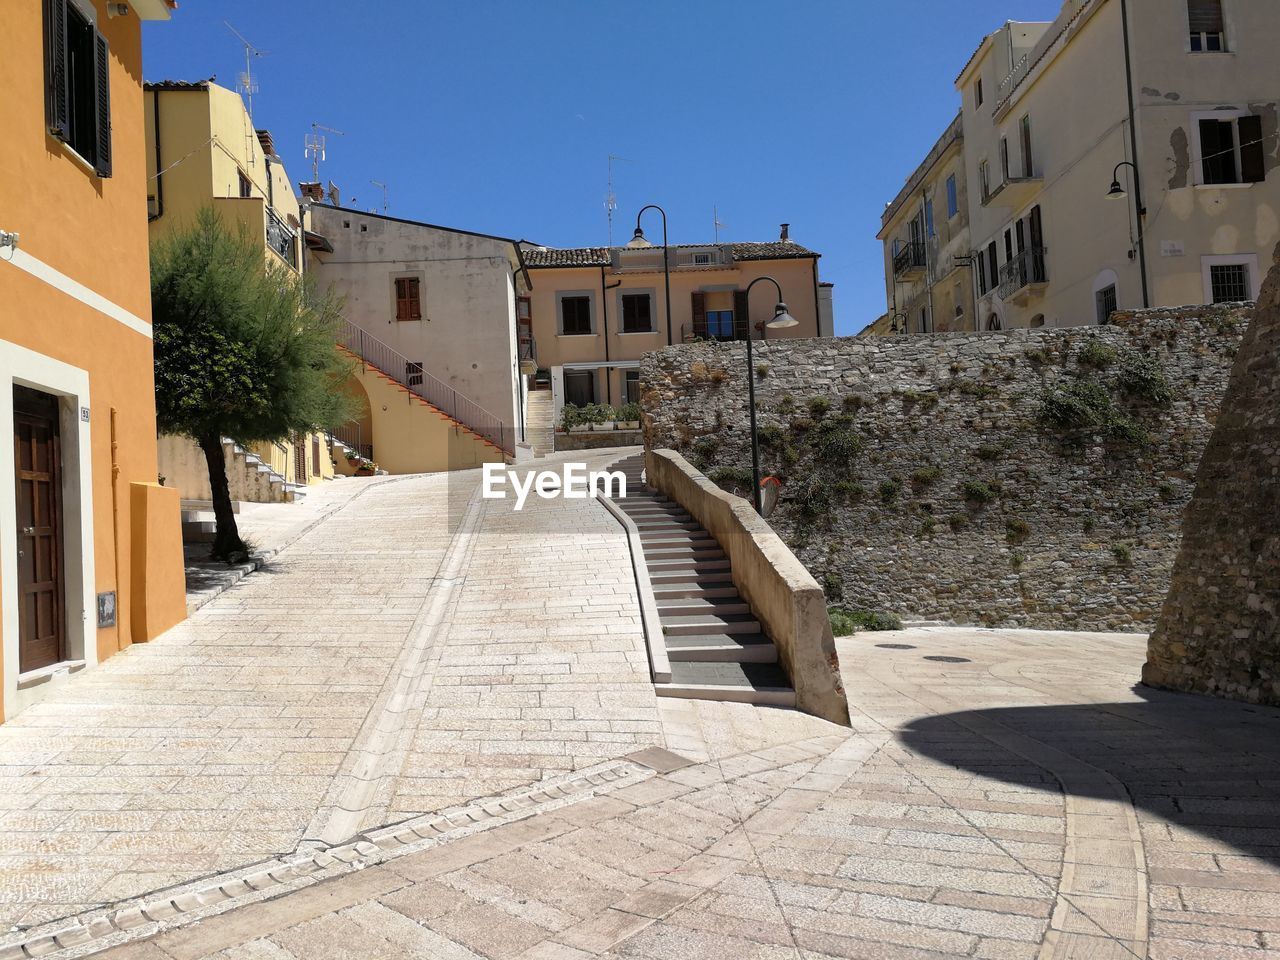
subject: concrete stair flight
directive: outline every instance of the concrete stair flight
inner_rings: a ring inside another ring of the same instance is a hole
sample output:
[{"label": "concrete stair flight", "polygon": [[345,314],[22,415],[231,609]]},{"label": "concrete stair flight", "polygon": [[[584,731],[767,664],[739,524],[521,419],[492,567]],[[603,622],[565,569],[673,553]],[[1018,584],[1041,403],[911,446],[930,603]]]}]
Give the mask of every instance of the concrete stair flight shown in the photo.
[{"label": "concrete stair flight", "polygon": [[554,451],[554,402],[551,390],[536,390],[529,393],[528,398],[526,418],[526,440],[532,446],[535,457],[543,457]]},{"label": "concrete stair flight", "polygon": [[671,672],[670,682],[655,684],[658,695],[785,706],[795,706],[795,693],[785,672],[779,664],[777,650],[734,585],[730,562],[716,540],[680,505],[646,486],[642,481],[643,457],[639,455],[620,460],[611,467],[627,477],[627,496],[615,500],[638,529],[657,607]]}]

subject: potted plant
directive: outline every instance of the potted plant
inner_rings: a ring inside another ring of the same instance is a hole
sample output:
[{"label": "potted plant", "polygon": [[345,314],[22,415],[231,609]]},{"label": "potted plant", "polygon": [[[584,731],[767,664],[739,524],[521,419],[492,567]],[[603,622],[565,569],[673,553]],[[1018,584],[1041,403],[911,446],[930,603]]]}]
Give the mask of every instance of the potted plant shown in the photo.
[{"label": "potted plant", "polygon": [[640,408],[638,403],[628,402],[615,409],[615,426],[621,430],[634,430],[640,427]]},{"label": "potted plant", "polygon": [[613,409],[610,405],[597,403],[587,406],[587,417],[593,431],[611,431],[613,427]]},{"label": "potted plant", "polygon": [[361,458],[355,471],[355,476],[372,476],[376,474],[377,470],[377,464],[372,461]]},{"label": "potted plant", "polygon": [[572,404],[565,404],[562,410],[562,425],[564,430],[571,433],[577,433],[584,432],[590,429],[585,412],[587,408],[579,407]]}]

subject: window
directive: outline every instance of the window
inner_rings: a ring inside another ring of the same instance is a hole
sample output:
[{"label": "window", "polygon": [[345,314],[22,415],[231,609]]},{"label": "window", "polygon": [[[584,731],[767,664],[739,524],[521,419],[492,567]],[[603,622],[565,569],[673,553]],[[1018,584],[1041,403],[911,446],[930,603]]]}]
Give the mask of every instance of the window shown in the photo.
[{"label": "window", "polygon": [[984,159],[979,162],[978,171],[981,198],[984,203],[990,198],[990,191],[989,168],[987,160]]},{"label": "window", "polygon": [[1243,263],[1217,264],[1209,266],[1212,303],[1235,302],[1250,299],[1249,277],[1247,265]]},{"label": "window", "polygon": [[978,273],[978,279],[979,295],[985,294],[988,288],[987,284],[986,269],[986,257],[980,252],[976,258]]},{"label": "window", "polygon": [[91,165],[98,177],[111,177],[111,137],[108,45],[88,13],[74,0],[44,0],[44,17],[46,118],[49,132]]},{"label": "window", "polygon": [[1034,174],[1031,135],[1031,124],[1029,115],[1024,115],[1021,119],[1019,124],[1023,171],[1022,175],[1027,178],[1032,178]]},{"label": "window", "polygon": [[1225,43],[1222,4],[1222,0],[1187,0],[1191,52],[1220,52],[1226,49]]},{"label": "window", "polygon": [[931,197],[925,200],[924,212],[926,237],[932,238],[936,236],[934,217],[933,203]]},{"label": "window", "polygon": [[954,173],[948,177],[946,182],[947,212],[948,218],[954,217],[958,211],[958,200],[956,179]]},{"label": "window", "polygon": [[641,294],[625,294],[621,296],[622,333],[652,332],[653,328],[651,310],[652,296],[646,292]]},{"label": "window", "polygon": [[588,370],[564,371],[565,403],[581,407],[595,402],[595,372]]},{"label": "window", "polygon": [[1116,286],[1112,284],[1101,289],[1095,294],[1097,321],[1099,325],[1106,325],[1109,321],[1111,315],[1117,308]]},{"label": "window", "polygon": [[703,253],[694,253],[692,256],[692,264],[699,266],[714,265],[714,254],[705,252]]},{"label": "window", "polygon": [[422,362],[418,362],[406,361],[405,365],[406,369],[406,384],[409,386],[421,385],[423,381],[424,366]]},{"label": "window", "polygon": [[920,312],[920,334],[926,334],[930,332],[929,325],[928,311],[923,307]]},{"label": "window", "polygon": [[624,394],[627,403],[640,403],[640,383],[638,370],[626,370],[624,373]]},{"label": "window", "polygon": [[982,79],[978,77],[973,86],[973,93],[975,109],[982,106],[984,100]]},{"label": "window", "polygon": [[570,295],[561,298],[561,333],[565,335],[584,335],[592,333],[591,312],[591,301],[589,296],[581,295]]},{"label": "window", "polygon": [[1244,114],[1227,118],[1204,117],[1199,120],[1198,127],[1202,183],[1209,184],[1262,182],[1265,178],[1265,155],[1260,116]]},{"label": "window", "polygon": [[999,276],[997,246],[994,240],[988,244],[987,251],[987,261],[988,281],[991,288],[993,288],[997,285]]},{"label": "window", "polygon": [[396,321],[416,321],[422,319],[420,292],[420,277],[399,277],[394,279],[394,286],[396,305]]},{"label": "window", "polygon": [[251,182],[242,171],[238,171],[238,194],[240,198],[249,198],[252,194],[252,186]]},{"label": "window", "polygon": [[713,339],[730,340],[734,339],[734,314],[732,310],[710,310],[706,312],[707,324],[707,335]]},{"label": "window", "polygon": [[1009,147],[1007,138],[1002,137],[1000,141],[1000,154],[1002,182],[1007,182],[1010,178],[1010,170]]}]

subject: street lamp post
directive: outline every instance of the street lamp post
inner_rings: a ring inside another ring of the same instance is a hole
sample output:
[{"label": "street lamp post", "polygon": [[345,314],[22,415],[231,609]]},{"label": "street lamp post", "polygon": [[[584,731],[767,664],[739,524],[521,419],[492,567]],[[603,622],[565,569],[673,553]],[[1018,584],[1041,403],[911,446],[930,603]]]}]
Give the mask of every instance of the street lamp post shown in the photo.
[{"label": "street lamp post", "polygon": [[[752,494],[752,502],[757,513],[761,512],[759,449],[756,416],[754,385],[755,372],[753,361],[752,340],[752,325],[748,311],[746,322],[746,348],[749,415],[753,481]],[[782,291],[779,283],[773,277],[765,275],[754,279],[748,284],[744,297],[744,303],[749,304],[749,295],[754,284],[766,279],[775,286],[778,296],[773,319],[764,324],[769,328],[778,329],[796,326],[799,322],[789,314],[787,306],[782,299]]]},{"label": "street lamp post", "polygon": [[663,231],[663,260],[665,291],[666,320],[669,346],[673,344],[671,312],[669,254],[667,230],[667,216],[663,208],[655,204],[649,204],[641,209],[637,215],[636,225],[633,237],[627,246],[631,248],[639,248],[652,246],[645,237],[640,222],[642,215],[650,209],[656,210],[662,215]]},{"label": "street lamp post", "polygon": [[1113,181],[1105,197],[1109,199],[1124,199],[1129,195],[1118,178],[1120,168],[1126,166],[1131,167],[1134,186],[1137,233],[1137,243],[1143,304],[1144,308],[1150,306],[1149,300],[1145,253],[1144,232],[1144,217],[1146,212],[1141,200],[1139,173],[1136,164],[1127,160],[1122,160],[1113,169]]}]

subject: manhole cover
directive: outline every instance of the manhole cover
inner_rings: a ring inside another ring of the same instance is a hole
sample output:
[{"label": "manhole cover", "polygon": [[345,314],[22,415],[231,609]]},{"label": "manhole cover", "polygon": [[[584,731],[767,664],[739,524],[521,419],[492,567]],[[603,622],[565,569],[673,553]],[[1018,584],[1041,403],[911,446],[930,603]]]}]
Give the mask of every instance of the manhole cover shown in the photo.
[{"label": "manhole cover", "polygon": [[877,648],[904,650],[915,649],[916,647],[910,644],[892,643],[880,643],[875,645]]},{"label": "manhole cover", "polygon": [[968,658],[952,656],[934,655],[927,655],[922,658],[929,661],[948,663],[960,663],[973,662]]}]

